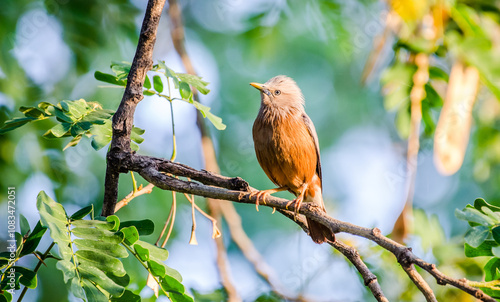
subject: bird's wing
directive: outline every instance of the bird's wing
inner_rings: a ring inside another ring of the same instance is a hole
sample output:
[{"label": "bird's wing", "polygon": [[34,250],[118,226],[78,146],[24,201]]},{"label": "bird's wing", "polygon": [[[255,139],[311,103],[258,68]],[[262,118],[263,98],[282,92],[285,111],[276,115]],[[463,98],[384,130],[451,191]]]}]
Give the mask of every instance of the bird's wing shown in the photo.
[{"label": "bird's wing", "polygon": [[317,159],[316,172],[322,183],[322,178],[321,165],[320,154],[318,138],[314,125],[310,118],[304,113],[302,116],[302,118],[312,138],[313,138],[316,150]]}]

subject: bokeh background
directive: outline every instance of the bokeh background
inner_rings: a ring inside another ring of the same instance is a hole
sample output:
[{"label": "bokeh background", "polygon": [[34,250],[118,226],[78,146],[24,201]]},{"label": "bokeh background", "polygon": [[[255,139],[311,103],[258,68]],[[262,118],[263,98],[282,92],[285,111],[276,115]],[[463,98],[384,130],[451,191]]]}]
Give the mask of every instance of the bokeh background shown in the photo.
[{"label": "bokeh background", "polygon": [[[481,84],[474,108],[470,139],[461,169],[452,176],[441,176],[433,162],[433,134],[441,106],[427,110],[429,114],[421,131],[414,199],[414,228],[406,241],[421,258],[434,263],[451,276],[480,280],[482,259],[467,260],[463,253],[463,237],[468,225],[454,217],[454,211],[481,197],[494,205],[500,196],[499,183],[500,140],[498,118],[500,107],[496,99],[500,66],[494,56],[500,42],[500,2],[467,0],[447,1],[383,1],[189,0],[181,2],[187,50],[199,75],[209,82],[210,93],[200,99],[228,125],[224,132],[211,128],[222,175],[243,177],[255,188],[266,189],[273,187],[258,164],[254,153],[251,129],[260,105],[259,93],[248,82],[264,82],[275,75],[284,74],[294,78],[305,95],[307,113],[316,125],[322,157],[324,197],[328,213],[339,219],[368,227],[377,227],[389,235],[406,199],[407,143],[411,82],[405,81],[405,73],[392,72],[400,66],[413,66],[412,53],[429,53],[430,63],[449,75],[453,62],[459,60],[477,67],[481,76]],[[105,109],[116,109],[124,91],[93,79],[95,70],[108,72],[111,61],[132,61],[146,1],[132,0],[19,0],[5,3],[0,11],[0,123],[20,114],[16,109],[46,101],[83,99],[101,103]],[[39,219],[35,204],[37,192],[44,190],[71,212],[90,204],[101,208],[104,184],[106,147],[96,153],[87,140],[62,152],[67,141],[43,139],[42,135],[53,122],[42,120],[0,136],[1,206],[6,208],[7,185],[17,187],[18,209],[33,226]],[[253,206],[236,204],[245,230],[283,285],[295,295],[300,294],[318,301],[375,301],[352,266],[329,247],[316,245],[293,223],[263,207],[258,213]],[[215,261],[215,250],[210,223],[200,215],[197,219],[197,246],[188,245],[191,223],[189,204],[182,196],[173,236],[167,247],[170,252],[169,265],[182,273],[186,287],[208,294],[221,287]],[[339,235],[359,249],[363,258],[377,275],[390,301],[424,301],[422,297],[407,278],[393,257],[365,240]],[[135,125],[146,130],[139,153],[169,158],[172,151],[170,108],[166,100],[146,96],[136,110]],[[198,168],[204,168],[194,106],[180,101],[173,103],[177,141],[177,161]],[[155,189],[152,194],[139,197],[117,213],[121,220],[152,219],[158,228],[149,240],[154,243],[170,209],[171,193]],[[244,301],[254,301],[271,290],[226,235],[232,278]],[[28,291],[27,301],[75,301],[66,290],[61,273],[50,265],[39,272],[39,288]],[[155,60],[163,60],[175,71],[184,72],[183,65],[172,44],[168,14],[161,19],[154,55]],[[144,288],[147,273],[135,263],[125,261],[128,269],[134,271],[132,281],[145,300],[154,300],[152,290]],[[442,301],[473,301],[457,291],[438,286],[430,277],[429,281]],[[120,180],[120,196],[124,197],[132,188],[130,177],[123,174]],[[436,102],[445,98],[445,82],[435,84]],[[394,92],[394,84],[400,101],[396,109],[390,107],[387,100]],[[0,210],[1,230],[7,230],[6,210]],[[395,30],[389,22],[390,15],[398,17],[400,27]],[[0,233],[0,240],[6,240],[7,231]],[[205,208],[204,200],[197,197],[197,203]],[[289,193],[280,193],[281,197],[292,198]],[[428,38],[428,30],[434,30],[434,36]],[[436,17],[436,6],[443,16]],[[49,242],[42,242],[41,251]]]}]

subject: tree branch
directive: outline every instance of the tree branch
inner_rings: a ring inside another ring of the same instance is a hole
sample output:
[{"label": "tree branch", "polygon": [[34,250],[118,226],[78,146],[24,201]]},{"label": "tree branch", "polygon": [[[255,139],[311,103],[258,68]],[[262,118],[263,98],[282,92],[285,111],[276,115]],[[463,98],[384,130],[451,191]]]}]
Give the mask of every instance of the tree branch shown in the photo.
[{"label": "tree branch", "polygon": [[113,117],[112,124],[113,134],[110,149],[107,155],[107,167],[105,181],[105,188],[102,213],[101,216],[108,216],[114,213],[118,192],[119,171],[119,167],[114,160],[121,151],[130,151],[130,136],[133,125],[133,118],[137,104],[143,99],[143,85],[147,71],[150,70],[153,64],[152,57],[159,21],[165,2],[164,0],[149,0],[142,25],[137,48],[127,80],[127,85],[120,104],[116,112]]},{"label": "tree branch", "polygon": [[[168,173],[175,175],[175,170],[167,170],[172,165],[169,161],[151,157],[142,156],[129,152],[122,152],[120,158],[121,170],[129,170],[137,172],[149,182],[162,189],[197,195],[209,198],[228,200],[241,203],[255,204],[255,199],[249,196],[251,191],[256,190],[248,185],[243,185],[244,180],[240,178],[228,178],[211,173],[209,178],[198,177],[197,182],[181,180],[168,175]],[[299,213],[323,224],[336,233],[347,233],[369,239],[393,254],[401,265],[406,269],[413,264],[418,266],[430,273],[440,285],[448,284],[470,294],[481,301],[494,302],[496,301],[479,289],[469,286],[466,280],[452,278],[441,273],[435,266],[424,261],[413,254],[411,249],[382,235],[378,228],[366,228],[335,219],[320,211],[313,204],[303,203],[299,209]],[[261,200],[259,204],[285,211],[288,200],[272,196],[267,198],[265,205]],[[191,175],[201,175],[208,172],[198,171],[183,165],[182,173]],[[241,187],[247,190],[237,190],[225,188],[235,185]],[[213,186],[214,182],[224,184],[225,187]]]}]

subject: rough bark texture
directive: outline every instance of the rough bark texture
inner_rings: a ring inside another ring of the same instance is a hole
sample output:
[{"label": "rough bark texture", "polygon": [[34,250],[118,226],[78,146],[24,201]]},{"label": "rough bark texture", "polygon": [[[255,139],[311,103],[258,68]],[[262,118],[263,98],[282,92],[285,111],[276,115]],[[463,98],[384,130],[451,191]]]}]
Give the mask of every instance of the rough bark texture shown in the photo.
[{"label": "rough bark texture", "polygon": [[164,0],[149,0],[144,18],[136,51],[127,80],[127,85],[121,102],[116,112],[113,117],[112,123],[113,135],[110,150],[107,155],[107,167],[105,181],[105,188],[102,213],[103,216],[113,215],[118,195],[118,180],[119,182],[120,165],[115,165],[119,157],[121,151],[130,152],[130,136],[133,125],[133,118],[137,104],[143,99],[143,85],[147,71],[151,69],[153,63],[152,56],[159,22],[165,2]]}]

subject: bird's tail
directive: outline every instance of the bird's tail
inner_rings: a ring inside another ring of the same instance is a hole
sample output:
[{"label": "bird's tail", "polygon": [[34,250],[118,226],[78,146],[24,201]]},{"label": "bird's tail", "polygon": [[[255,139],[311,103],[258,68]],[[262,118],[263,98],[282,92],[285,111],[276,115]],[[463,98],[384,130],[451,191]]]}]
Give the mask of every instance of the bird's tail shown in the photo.
[{"label": "bird's tail", "polygon": [[310,235],[313,241],[316,243],[320,244],[324,242],[328,239],[334,241],[335,236],[334,235],[330,230],[330,229],[325,226],[324,225],[309,218],[306,218]]},{"label": "bird's tail", "polygon": [[[307,222],[309,231],[311,237],[314,242],[320,244],[324,242],[328,239],[334,242],[335,238],[335,235],[329,228],[322,224],[307,217],[306,218]],[[322,211],[326,212],[323,201],[321,189],[318,185],[315,189],[311,188],[306,192],[305,201],[307,202],[311,202],[318,206]]]}]

